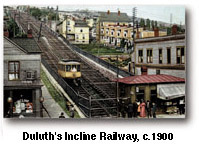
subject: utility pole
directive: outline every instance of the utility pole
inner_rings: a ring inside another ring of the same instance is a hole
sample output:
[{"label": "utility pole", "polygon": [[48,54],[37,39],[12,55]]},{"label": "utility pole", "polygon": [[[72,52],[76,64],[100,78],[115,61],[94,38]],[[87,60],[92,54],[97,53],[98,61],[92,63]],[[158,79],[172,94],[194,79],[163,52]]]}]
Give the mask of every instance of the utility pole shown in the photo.
[{"label": "utility pole", "polygon": [[[135,51],[135,33],[136,35],[135,28],[136,24],[135,21],[137,13],[137,9],[135,6],[132,11],[132,15],[133,27],[133,41],[132,45],[131,58],[132,66],[131,64],[132,68],[131,70],[134,75],[135,73],[135,63],[136,59],[135,61],[136,54],[134,53]],[[134,56],[134,61],[133,58],[133,54]]]},{"label": "utility pole", "polygon": [[56,22],[55,26],[55,30],[57,33],[57,17],[58,11],[58,7],[57,5],[56,12],[56,19],[55,24]]},{"label": "utility pole", "polygon": [[120,103],[119,100],[120,102],[119,97],[119,81],[118,83],[119,79],[119,70],[118,66],[119,68],[118,62],[119,64],[118,59],[118,54],[117,56],[117,77],[116,88],[116,92],[117,106],[117,117],[119,117],[119,107]]},{"label": "utility pole", "polygon": [[42,27],[42,23],[41,21],[40,27],[39,36],[38,37],[38,41],[39,41],[41,34]]}]

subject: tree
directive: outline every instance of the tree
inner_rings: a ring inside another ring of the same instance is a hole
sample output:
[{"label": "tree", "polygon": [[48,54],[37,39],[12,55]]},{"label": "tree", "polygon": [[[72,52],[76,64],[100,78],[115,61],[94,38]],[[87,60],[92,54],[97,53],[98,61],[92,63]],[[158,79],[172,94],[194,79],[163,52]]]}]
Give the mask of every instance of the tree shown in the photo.
[{"label": "tree", "polygon": [[[9,33],[9,37],[14,37],[14,35],[17,35],[19,32],[19,28],[13,19],[12,19],[7,22],[7,26]],[[14,33],[15,33],[16,34],[14,34]]]},{"label": "tree", "polygon": [[151,26],[150,25],[150,19],[147,19],[146,21],[146,25],[149,30]]},{"label": "tree", "polygon": [[159,27],[156,25],[158,25],[156,20],[155,23],[155,27]]},{"label": "tree", "polygon": [[167,27],[167,35],[171,35],[171,28],[169,27]]},{"label": "tree", "polygon": [[[56,20],[56,13],[52,12],[51,11],[48,15],[48,20]],[[59,16],[57,16],[57,20],[59,20]]]},{"label": "tree", "polygon": [[145,26],[145,20],[141,18],[140,22],[140,26],[143,27]]},{"label": "tree", "polygon": [[33,7],[35,8],[30,8],[30,12],[32,16],[39,19],[41,17],[42,13],[40,9],[38,8],[37,8]]},{"label": "tree", "polygon": [[151,23],[151,27],[154,28],[154,20],[152,20]]}]

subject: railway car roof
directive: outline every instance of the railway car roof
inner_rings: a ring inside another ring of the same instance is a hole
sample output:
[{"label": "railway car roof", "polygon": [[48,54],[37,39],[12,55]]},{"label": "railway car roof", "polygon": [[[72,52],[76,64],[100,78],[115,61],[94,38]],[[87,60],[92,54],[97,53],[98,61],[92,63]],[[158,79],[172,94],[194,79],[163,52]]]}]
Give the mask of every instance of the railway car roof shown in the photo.
[{"label": "railway car roof", "polygon": [[80,65],[81,64],[80,61],[76,60],[69,60],[61,59],[63,60],[59,61],[59,64],[65,64],[63,65],[71,64],[69,65],[73,64]]}]

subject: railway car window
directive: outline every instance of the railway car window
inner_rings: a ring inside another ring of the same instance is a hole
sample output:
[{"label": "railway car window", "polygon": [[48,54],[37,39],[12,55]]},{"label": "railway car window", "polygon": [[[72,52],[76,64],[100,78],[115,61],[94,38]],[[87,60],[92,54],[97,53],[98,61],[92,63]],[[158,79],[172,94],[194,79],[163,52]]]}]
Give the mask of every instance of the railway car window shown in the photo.
[{"label": "railway car window", "polygon": [[80,72],[80,65],[77,65],[77,72]]},{"label": "railway car window", "polygon": [[72,72],[78,71],[77,70],[76,65],[72,65]]},{"label": "railway car window", "polygon": [[66,65],[66,70],[68,73],[71,69],[71,66],[70,65]]}]

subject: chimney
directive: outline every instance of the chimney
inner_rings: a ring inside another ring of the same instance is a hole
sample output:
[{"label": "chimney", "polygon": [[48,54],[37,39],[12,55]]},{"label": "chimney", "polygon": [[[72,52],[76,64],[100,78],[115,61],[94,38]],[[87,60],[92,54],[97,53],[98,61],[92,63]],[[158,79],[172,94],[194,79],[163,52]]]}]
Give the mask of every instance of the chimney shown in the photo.
[{"label": "chimney", "polygon": [[159,37],[159,28],[157,27],[155,28],[154,29],[154,37]]},{"label": "chimney", "polygon": [[4,30],[4,36],[8,38],[9,38],[9,31],[8,30]]},{"label": "chimney", "polygon": [[172,35],[176,35],[177,33],[177,25],[173,25],[172,28]]},{"label": "chimney", "polygon": [[32,34],[32,29],[29,29],[27,32],[27,36],[28,38],[32,38],[33,37]]},{"label": "chimney", "polygon": [[118,10],[118,16],[120,16],[120,10]]},{"label": "chimney", "polygon": [[110,10],[108,10],[107,12],[108,16],[110,14]]}]

